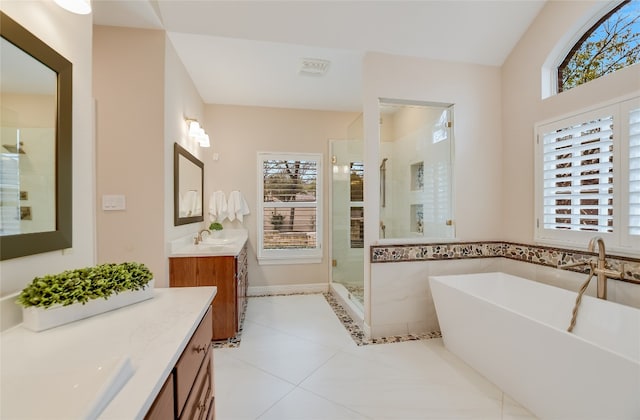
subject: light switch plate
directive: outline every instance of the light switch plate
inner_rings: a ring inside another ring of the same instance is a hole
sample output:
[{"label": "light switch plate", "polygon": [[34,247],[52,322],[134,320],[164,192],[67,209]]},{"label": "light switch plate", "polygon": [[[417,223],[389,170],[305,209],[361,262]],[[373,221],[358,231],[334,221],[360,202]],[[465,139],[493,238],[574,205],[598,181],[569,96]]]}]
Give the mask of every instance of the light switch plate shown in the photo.
[{"label": "light switch plate", "polygon": [[126,201],[124,195],[102,195],[102,209],[106,211],[110,211],[125,210],[126,208]]}]

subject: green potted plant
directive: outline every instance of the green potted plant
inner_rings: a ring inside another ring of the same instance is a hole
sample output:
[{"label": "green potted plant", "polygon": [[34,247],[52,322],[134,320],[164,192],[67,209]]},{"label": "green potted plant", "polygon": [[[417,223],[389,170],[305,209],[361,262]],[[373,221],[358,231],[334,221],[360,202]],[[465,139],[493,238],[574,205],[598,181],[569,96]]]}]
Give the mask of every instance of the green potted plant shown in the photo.
[{"label": "green potted plant", "polygon": [[213,222],[209,225],[209,229],[211,233],[212,237],[216,238],[221,236],[222,231],[224,227],[221,223],[217,222]]},{"label": "green potted plant", "polygon": [[144,264],[131,262],[116,264],[110,263],[78,269],[68,270],[58,274],[37,277],[21,291],[16,302],[23,307],[23,326],[34,331],[41,331],[154,297],[153,296],[153,275]]}]

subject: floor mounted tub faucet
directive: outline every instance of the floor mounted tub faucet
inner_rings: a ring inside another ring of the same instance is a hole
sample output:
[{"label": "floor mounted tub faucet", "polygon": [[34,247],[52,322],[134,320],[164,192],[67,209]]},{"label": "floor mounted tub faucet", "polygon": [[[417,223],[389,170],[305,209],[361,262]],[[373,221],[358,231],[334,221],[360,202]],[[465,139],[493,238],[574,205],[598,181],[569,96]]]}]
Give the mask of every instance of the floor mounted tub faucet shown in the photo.
[{"label": "floor mounted tub faucet", "polygon": [[589,252],[595,252],[596,245],[598,250],[597,264],[596,267],[592,267],[593,272],[597,277],[597,297],[601,299],[607,299],[607,277],[622,279],[624,276],[624,271],[621,272],[608,269],[606,266],[606,253],[604,240],[601,237],[597,236],[590,240],[587,247]]}]

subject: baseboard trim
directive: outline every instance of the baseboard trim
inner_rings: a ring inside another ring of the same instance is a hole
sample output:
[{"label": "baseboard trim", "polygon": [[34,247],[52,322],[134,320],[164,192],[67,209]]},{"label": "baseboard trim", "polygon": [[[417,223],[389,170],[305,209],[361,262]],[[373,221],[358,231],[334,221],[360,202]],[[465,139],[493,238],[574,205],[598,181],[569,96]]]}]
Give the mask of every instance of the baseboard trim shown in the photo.
[{"label": "baseboard trim", "polygon": [[301,284],[285,285],[263,286],[251,286],[247,288],[247,296],[269,296],[284,295],[301,294],[324,293],[328,292],[329,288],[329,283],[315,283],[313,284]]}]

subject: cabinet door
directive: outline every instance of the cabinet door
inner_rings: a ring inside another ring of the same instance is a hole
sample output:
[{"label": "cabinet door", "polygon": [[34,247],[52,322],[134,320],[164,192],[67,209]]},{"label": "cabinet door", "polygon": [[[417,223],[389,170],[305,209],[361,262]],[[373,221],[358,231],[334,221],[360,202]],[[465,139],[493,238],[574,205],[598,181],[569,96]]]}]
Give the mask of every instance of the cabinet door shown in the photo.
[{"label": "cabinet door", "polygon": [[180,416],[184,409],[185,403],[193,391],[192,388],[203,362],[206,358],[211,346],[210,339],[211,324],[212,320],[211,309],[209,309],[186,346],[175,367],[175,387],[176,411]]},{"label": "cabinet door", "polygon": [[197,286],[197,258],[185,257],[187,258],[170,258],[170,287],[182,287]]},{"label": "cabinet door", "polygon": [[234,337],[237,330],[236,306],[235,257],[206,257],[202,258],[196,258],[197,262],[197,286],[217,286],[217,292],[212,304],[213,310],[213,330],[212,334],[213,340],[219,340]]}]

